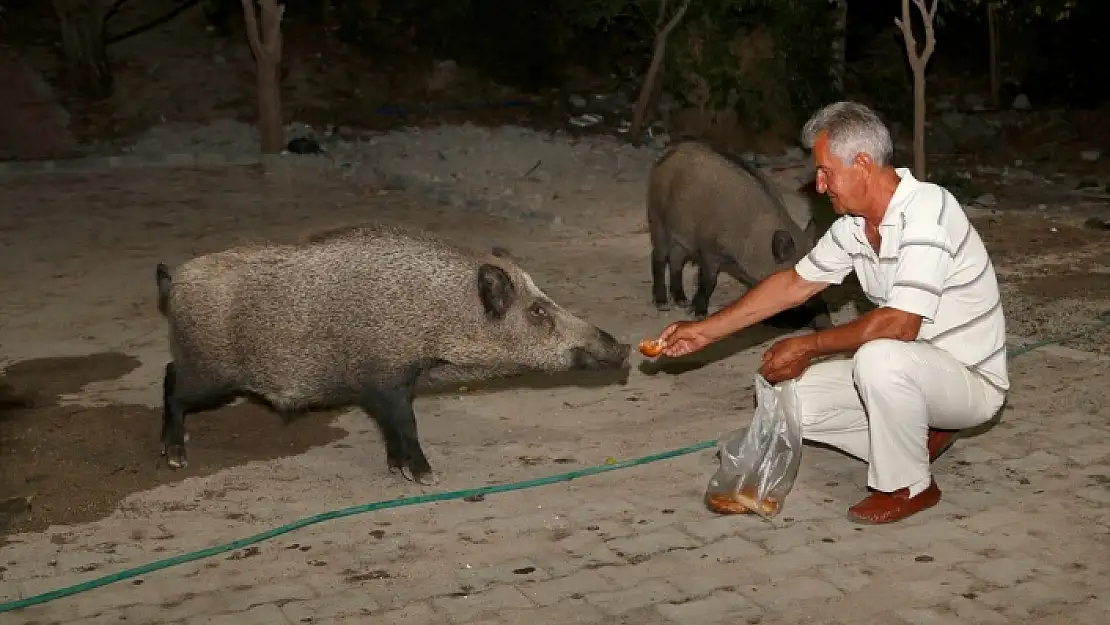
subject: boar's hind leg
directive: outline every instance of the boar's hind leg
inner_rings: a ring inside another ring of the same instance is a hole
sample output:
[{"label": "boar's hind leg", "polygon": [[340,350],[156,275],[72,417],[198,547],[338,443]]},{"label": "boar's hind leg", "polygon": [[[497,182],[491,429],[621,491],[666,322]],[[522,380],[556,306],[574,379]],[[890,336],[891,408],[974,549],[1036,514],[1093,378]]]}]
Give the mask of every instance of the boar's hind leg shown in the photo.
[{"label": "boar's hind leg", "polygon": [[171,361],[165,368],[163,387],[163,424],[161,436],[162,455],[167,456],[167,463],[170,467],[175,469],[184,467],[187,463],[185,450],[184,411],[182,403],[176,399],[176,367]]},{"label": "boar's hind leg", "polygon": [[697,289],[693,298],[691,307],[694,318],[703,319],[708,315],[708,304],[713,292],[716,288],[718,276],[721,266],[721,260],[714,255],[702,252],[698,254],[697,262],[698,266],[698,274]]},{"label": "boar's hind leg", "polygon": [[391,472],[401,472],[405,478],[426,485],[434,485],[439,479],[432,470],[419,442],[413,403],[416,382],[414,380],[397,387],[366,391],[361,407],[379,424],[386,445],[387,463]]},{"label": "boar's hind leg", "polygon": [[187,467],[186,444],[188,437],[185,427],[185,417],[189,414],[215,408],[227,403],[234,395],[229,393],[209,391],[198,391],[181,378],[179,370],[175,363],[171,362],[166,365],[163,383],[163,422],[161,438],[162,448],[161,454],[166,456],[168,466],[174,470]]},{"label": "boar's hind leg", "polygon": [[671,296],[675,304],[680,307],[687,307],[688,303],[683,284],[683,269],[688,257],[688,253],[686,249],[679,245],[673,245],[670,251],[669,263],[670,271],[670,290]]},{"label": "boar's hind leg", "polygon": [[190,463],[185,456],[185,443],[189,441],[189,434],[185,432],[185,416],[191,413],[214,409],[231,400],[231,395],[227,393],[204,392],[199,393],[192,389],[188,383],[183,384],[178,366],[172,362],[165,365],[165,375],[162,380],[162,454],[166,458],[165,462],[172,468],[183,468]]}]

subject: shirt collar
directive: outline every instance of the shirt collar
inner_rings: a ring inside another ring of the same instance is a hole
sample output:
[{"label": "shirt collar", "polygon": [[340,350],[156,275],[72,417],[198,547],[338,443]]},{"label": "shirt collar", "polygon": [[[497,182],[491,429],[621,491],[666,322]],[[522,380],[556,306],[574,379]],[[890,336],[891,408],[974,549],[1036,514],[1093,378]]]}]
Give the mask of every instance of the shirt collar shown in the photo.
[{"label": "shirt collar", "polygon": [[[907,168],[896,168],[896,172],[901,179],[890,201],[879,226],[881,231],[895,226],[904,222],[905,213],[904,213],[907,202],[918,182],[913,176],[911,171]],[[857,240],[870,250],[870,245],[864,232],[865,221],[863,217],[853,216],[851,221],[855,224],[854,233]],[[886,241],[884,236],[883,251],[886,252]]]}]

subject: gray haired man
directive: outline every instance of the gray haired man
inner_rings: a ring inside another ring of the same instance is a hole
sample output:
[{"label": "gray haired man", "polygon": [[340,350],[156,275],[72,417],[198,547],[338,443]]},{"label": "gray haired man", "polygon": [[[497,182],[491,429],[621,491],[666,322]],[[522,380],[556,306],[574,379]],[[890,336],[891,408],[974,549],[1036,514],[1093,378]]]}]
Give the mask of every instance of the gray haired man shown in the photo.
[{"label": "gray haired man", "polygon": [[[979,235],[952,194],[936,184],[916,180],[908,169],[894,167],[890,131],[869,107],[856,102],[838,102],[823,107],[805,125],[801,136],[815,158],[818,191],[827,194],[839,218],[798,265],[771,275],[740,298],[704,320],[673,323],[660,334],[668,357],[685,355],[800,304],[855,271],[864,292],[876,308],[849,323],[807,335],[779,340],[764,355],[760,372],[772,384],[796,378],[804,437],[838,448],[869,463],[868,484],[873,492],[848,510],[849,519],[868,524],[895,522],[937,504],[942,496],[928,465],[952,443],[953,432],[987,422],[1002,407],[1009,387],[1005,341],[1005,322],[995,270]],[[810,366],[817,357],[851,353],[851,358],[828,359]]]}]

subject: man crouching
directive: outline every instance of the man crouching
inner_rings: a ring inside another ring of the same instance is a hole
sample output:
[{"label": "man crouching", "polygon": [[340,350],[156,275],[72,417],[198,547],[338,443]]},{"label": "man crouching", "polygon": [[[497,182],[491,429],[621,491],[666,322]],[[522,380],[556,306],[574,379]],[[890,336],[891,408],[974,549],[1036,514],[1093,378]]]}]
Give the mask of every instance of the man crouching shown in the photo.
[{"label": "man crouching", "polygon": [[[878,308],[849,323],[811,334],[779,340],[764,355],[760,373],[772,384],[796,378],[804,439],[829,444],[869,463],[868,485],[874,492],[848,510],[850,520],[871,524],[895,522],[937,504],[942,497],[928,466],[953,442],[956,431],[986,423],[1002,407],[1009,385],[1005,339],[1005,322],[995,270],[979,235],[952,194],[936,184],[916,180],[908,169],[892,166],[893,148],[889,130],[870,108],[855,102],[835,102],[818,111],[804,126],[802,140],[814,152],[817,191],[827,194],[838,217],[808,256],[791,268],[771,275],[739,299],[701,321],[671,323],[661,334],[664,356],[683,356],[800,304],[855,271],[864,293]],[[811,366],[813,358],[855,352],[851,359],[830,359]]]}]

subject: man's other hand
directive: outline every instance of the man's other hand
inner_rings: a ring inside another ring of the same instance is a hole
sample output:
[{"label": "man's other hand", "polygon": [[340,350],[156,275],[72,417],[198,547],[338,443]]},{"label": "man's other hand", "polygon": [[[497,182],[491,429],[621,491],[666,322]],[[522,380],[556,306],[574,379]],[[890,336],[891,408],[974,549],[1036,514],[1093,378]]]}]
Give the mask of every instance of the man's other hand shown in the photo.
[{"label": "man's other hand", "polygon": [[771,384],[775,384],[798,377],[809,367],[814,356],[809,335],[801,337],[792,337],[783,339],[777,342],[763,355],[762,364],[759,373]]}]

